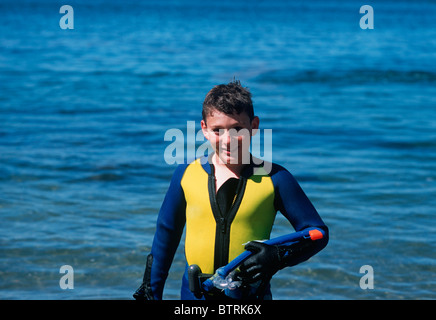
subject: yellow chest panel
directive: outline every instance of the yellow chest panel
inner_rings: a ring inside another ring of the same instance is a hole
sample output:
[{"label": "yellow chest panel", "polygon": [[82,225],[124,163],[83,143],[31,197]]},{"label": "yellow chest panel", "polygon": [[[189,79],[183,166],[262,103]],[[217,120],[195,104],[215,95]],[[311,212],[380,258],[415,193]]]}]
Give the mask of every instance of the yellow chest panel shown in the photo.
[{"label": "yellow chest panel", "polygon": [[[212,209],[209,184],[209,176],[198,159],[187,167],[181,182],[186,201],[186,226],[185,253],[188,264],[197,264],[201,269],[203,273],[214,273],[215,246],[217,224]],[[276,212],[274,205],[274,188],[270,177],[265,172],[258,172],[257,174],[247,178],[242,199],[230,227],[229,234],[228,252],[229,262],[244,251],[244,244],[253,240],[269,239]]]}]

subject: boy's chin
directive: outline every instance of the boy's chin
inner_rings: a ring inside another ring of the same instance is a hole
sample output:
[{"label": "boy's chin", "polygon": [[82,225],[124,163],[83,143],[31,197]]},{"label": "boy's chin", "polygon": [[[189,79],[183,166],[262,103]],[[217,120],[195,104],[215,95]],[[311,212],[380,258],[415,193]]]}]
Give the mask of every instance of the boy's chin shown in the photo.
[{"label": "boy's chin", "polygon": [[221,152],[218,157],[221,164],[232,165],[236,165],[243,164],[243,162],[244,162],[242,157],[237,155],[233,155],[226,152]]}]

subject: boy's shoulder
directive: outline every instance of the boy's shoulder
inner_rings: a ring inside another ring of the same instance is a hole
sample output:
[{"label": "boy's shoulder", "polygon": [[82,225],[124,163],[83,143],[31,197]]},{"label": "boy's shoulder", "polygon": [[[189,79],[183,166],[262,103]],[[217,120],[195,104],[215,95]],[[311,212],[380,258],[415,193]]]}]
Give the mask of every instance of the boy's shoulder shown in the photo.
[{"label": "boy's shoulder", "polygon": [[272,176],[285,174],[290,174],[290,173],[286,168],[281,165],[274,162],[266,161],[256,157],[252,156],[252,164],[254,168],[253,172],[256,173],[256,172],[261,173],[263,173],[272,177]]},{"label": "boy's shoulder", "polygon": [[[283,166],[279,164],[272,162],[264,161],[257,165],[262,169],[257,171],[258,175],[262,175],[262,171],[264,176],[268,176],[270,177],[275,188],[286,190],[290,190],[295,188],[299,186],[298,182],[291,172]],[[252,172],[256,172],[255,170]]]},{"label": "boy's shoulder", "polygon": [[183,176],[184,176],[186,172],[188,167],[194,168],[194,167],[198,169],[203,166],[203,168],[206,173],[210,173],[210,166],[207,160],[207,157],[201,157],[185,163],[178,164],[174,171],[173,175],[173,179],[181,180]]}]

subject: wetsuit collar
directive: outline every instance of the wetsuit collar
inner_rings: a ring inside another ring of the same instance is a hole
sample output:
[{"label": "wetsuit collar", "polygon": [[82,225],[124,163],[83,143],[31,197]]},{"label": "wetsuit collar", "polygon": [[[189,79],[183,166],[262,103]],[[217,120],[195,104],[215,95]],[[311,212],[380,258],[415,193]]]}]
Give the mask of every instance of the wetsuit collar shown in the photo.
[{"label": "wetsuit collar", "polygon": [[[252,154],[250,152],[250,163],[243,168],[240,175],[246,178],[247,178],[251,177],[254,173],[254,169],[262,166],[260,164],[256,164],[254,163]],[[213,174],[214,170],[212,162],[212,157],[215,153],[213,152],[207,156],[204,156],[200,158],[200,160],[202,164],[203,169],[209,174]]]}]

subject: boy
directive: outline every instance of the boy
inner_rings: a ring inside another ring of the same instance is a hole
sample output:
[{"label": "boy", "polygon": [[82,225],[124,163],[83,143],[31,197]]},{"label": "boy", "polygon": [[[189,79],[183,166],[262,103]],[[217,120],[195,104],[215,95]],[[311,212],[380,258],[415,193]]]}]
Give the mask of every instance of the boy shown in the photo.
[{"label": "boy", "polygon": [[[305,261],[325,247],[328,241],[328,229],[292,175],[284,168],[276,164],[263,164],[249,153],[250,140],[259,126],[259,119],[254,113],[250,92],[237,81],[215,86],[206,96],[203,106],[201,126],[204,136],[210,142],[214,152],[206,158],[200,158],[189,164],[179,165],[174,173],[159,214],[156,231],[150,255],[147,260],[144,282],[134,295],[135,299],[162,299],[163,289],[172,261],[186,224],[185,252],[187,266],[182,282],[181,299],[228,299],[221,290],[216,290],[199,297],[189,290],[188,265],[198,265],[203,273],[211,275],[220,267],[225,265],[245,250],[253,251],[253,255],[240,266],[239,278],[247,283],[262,282],[261,290],[256,292],[256,296],[247,296],[248,299],[271,299],[269,281],[278,270]],[[269,239],[277,210],[281,212],[290,222],[297,232],[310,227],[318,227],[325,231],[326,236],[322,239],[298,248],[274,246],[254,241]]]}]

